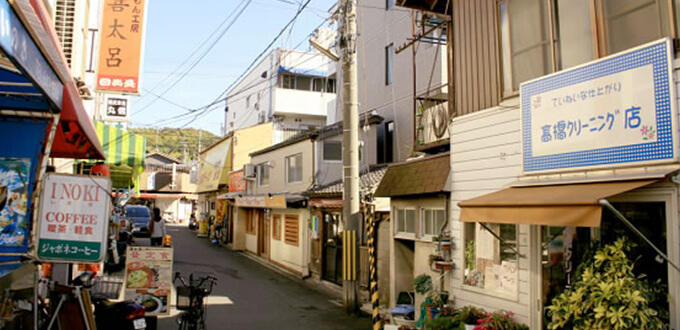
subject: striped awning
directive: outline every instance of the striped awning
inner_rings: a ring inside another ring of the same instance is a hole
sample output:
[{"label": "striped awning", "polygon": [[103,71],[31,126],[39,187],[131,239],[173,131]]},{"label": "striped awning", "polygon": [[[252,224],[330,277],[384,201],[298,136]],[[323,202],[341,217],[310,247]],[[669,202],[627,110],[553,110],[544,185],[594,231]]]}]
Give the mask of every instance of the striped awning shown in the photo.
[{"label": "striped awning", "polygon": [[137,188],[139,180],[139,176],[142,172],[145,166],[146,146],[146,138],[142,136],[134,134],[117,127],[105,124],[101,122],[95,122],[97,134],[102,144],[106,159],[105,163],[111,168],[111,177],[114,188],[126,188],[133,185]]}]

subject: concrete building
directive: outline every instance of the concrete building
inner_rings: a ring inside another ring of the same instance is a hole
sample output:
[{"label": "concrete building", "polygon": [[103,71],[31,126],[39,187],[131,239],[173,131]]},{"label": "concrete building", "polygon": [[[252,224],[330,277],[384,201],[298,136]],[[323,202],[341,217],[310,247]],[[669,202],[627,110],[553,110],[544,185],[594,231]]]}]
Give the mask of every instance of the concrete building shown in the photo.
[{"label": "concrete building", "polygon": [[190,217],[194,210],[194,205],[197,198],[196,190],[198,185],[191,180],[191,165],[183,163],[174,157],[158,152],[154,152],[146,155],[146,159],[144,171],[141,176],[140,185],[140,195],[134,198],[152,206],[160,208],[164,219],[177,223],[187,224]]},{"label": "concrete building", "polygon": [[247,127],[268,122],[274,123],[274,143],[281,142],[301,131],[325,126],[327,113],[334,113],[336,93],[335,64],[321,54],[277,48],[273,50],[237,83],[227,95],[227,106],[224,120],[225,134]]},{"label": "concrete building", "polygon": [[254,167],[256,175],[250,183],[246,193],[235,197],[236,224],[245,231],[236,231],[236,236],[245,238],[240,245],[235,243],[234,247],[257,255],[302,277],[309,275],[310,229],[309,231],[310,214],[307,208],[307,199],[301,195],[315,182],[314,133],[309,132],[300,134],[285,141],[251,153],[251,163],[246,168]]}]

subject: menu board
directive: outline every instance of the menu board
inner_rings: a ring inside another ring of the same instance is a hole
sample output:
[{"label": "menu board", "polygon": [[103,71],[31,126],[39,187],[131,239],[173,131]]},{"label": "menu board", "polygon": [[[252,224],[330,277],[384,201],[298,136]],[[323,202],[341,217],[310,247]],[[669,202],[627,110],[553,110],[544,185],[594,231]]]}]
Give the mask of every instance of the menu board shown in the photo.
[{"label": "menu board", "polygon": [[126,261],[124,294],[125,300],[133,300],[146,307],[146,315],[150,316],[157,315],[165,315],[169,314],[170,295],[172,287],[172,279],[173,247],[168,247],[129,246],[127,250]]}]

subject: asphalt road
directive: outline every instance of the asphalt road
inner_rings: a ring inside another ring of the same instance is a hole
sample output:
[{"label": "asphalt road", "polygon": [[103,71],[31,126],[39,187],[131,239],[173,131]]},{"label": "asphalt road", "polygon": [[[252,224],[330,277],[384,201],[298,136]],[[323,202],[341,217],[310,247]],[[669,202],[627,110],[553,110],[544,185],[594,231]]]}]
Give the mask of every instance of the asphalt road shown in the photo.
[{"label": "asphalt road", "polygon": [[[207,329],[274,329],[279,330],[296,329],[370,329],[371,320],[368,316],[347,316],[337,300],[321,291],[314,290],[313,286],[263,266],[240,253],[210,243],[209,239],[196,237],[194,232],[185,227],[169,226],[169,233],[173,236],[174,256],[173,271],[178,271],[185,275],[194,272],[211,273],[218,278],[218,285],[207,299]],[[172,308],[170,316],[158,317],[158,329],[177,329],[176,317],[179,312]],[[138,245],[148,245],[148,238],[138,238]]]}]

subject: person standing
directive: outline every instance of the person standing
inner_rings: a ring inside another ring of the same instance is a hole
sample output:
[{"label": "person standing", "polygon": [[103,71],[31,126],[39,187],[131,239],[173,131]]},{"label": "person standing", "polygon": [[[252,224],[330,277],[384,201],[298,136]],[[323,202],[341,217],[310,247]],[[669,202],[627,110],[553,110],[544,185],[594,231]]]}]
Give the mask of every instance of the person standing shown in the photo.
[{"label": "person standing", "polygon": [[167,233],[165,223],[162,218],[160,209],[156,206],[153,210],[153,216],[152,220],[150,224],[150,230],[151,234],[150,238],[151,242],[151,246],[161,246],[163,238]]}]

